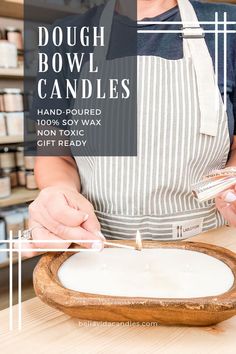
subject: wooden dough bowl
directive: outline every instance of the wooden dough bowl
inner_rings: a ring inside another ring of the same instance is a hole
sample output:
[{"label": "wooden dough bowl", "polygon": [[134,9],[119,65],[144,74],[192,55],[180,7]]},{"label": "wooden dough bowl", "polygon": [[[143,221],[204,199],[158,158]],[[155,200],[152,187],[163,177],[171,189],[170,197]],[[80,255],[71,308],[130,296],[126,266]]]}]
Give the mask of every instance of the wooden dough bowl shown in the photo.
[{"label": "wooden dough bowl", "polygon": [[[74,253],[63,252],[65,253],[50,253],[42,256],[34,271],[34,288],[37,296],[45,303],[59,310],[72,317],[78,318],[82,320],[107,321],[115,321],[156,322],[166,325],[175,325],[206,326],[213,325],[236,315],[236,281],[235,279],[231,289],[221,295],[196,298],[181,299],[181,298],[172,299],[110,296],[98,295],[78,292],[64,288],[59,281],[57,275],[58,270],[62,263]],[[236,254],[226,249],[212,245],[203,243],[187,242],[171,242],[143,241],[144,248],[176,248],[202,252],[218,259],[227,264],[231,269],[236,279]],[[133,241],[123,241],[124,244],[133,244]]]}]

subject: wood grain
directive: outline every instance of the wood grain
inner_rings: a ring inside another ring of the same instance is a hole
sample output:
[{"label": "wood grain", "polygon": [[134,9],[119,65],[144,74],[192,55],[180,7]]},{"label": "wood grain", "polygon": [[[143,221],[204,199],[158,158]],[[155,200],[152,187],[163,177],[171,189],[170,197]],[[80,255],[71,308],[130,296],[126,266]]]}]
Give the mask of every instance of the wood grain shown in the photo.
[{"label": "wood grain", "polygon": [[[155,321],[162,324],[169,325],[178,325],[207,326],[218,323],[236,315],[236,280],[232,288],[227,292],[218,296],[211,296],[199,298],[181,299],[167,299],[132,297],[108,296],[78,292],[64,288],[60,283],[57,277],[57,273],[59,268],[64,261],[71,256],[71,253],[50,253],[42,257],[34,271],[34,286],[36,294],[42,301],[51,306],[62,311],[70,316],[86,320],[105,321],[135,321],[146,322]],[[210,255],[226,263],[231,269],[236,279],[236,254],[224,248],[213,245],[196,242],[171,242],[143,241],[144,248],[173,248],[197,251]],[[123,241],[122,243],[128,245],[132,245],[132,241]]]}]

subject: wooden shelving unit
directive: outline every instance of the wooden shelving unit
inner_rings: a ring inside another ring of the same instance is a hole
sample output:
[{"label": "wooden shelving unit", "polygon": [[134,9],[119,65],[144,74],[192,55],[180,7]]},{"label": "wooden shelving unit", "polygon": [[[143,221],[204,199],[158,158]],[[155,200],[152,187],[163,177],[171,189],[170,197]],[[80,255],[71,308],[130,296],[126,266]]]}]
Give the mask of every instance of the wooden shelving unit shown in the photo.
[{"label": "wooden shelving unit", "polygon": [[5,79],[23,79],[24,75],[24,73],[23,66],[16,68],[0,68],[0,78]]},{"label": "wooden shelving unit", "polygon": [[23,187],[17,187],[12,190],[12,193],[10,197],[2,199],[0,199],[0,208],[16,205],[33,201],[37,196],[39,192],[37,191],[39,190],[29,190]]},{"label": "wooden shelving unit", "polygon": [[23,0],[1,0],[0,3],[0,11],[1,17],[6,17],[19,19],[23,19]]},{"label": "wooden shelving unit", "polygon": [[[6,261],[0,262],[0,269],[2,269],[8,267],[9,263],[9,262],[7,259]],[[16,261],[15,258],[13,263],[17,262]]]},{"label": "wooden shelving unit", "polygon": [[5,137],[0,137],[0,145],[15,144],[24,142],[23,141],[23,136],[3,136]]},{"label": "wooden shelving unit", "polygon": [[[0,269],[1,269],[5,268],[9,266],[9,260],[5,260],[7,261],[0,262]],[[13,258],[13,265],[17,263],[18,263],[18,258],[17,256]],[[22,257],[22,261],[26,260],[27,258]]]}]

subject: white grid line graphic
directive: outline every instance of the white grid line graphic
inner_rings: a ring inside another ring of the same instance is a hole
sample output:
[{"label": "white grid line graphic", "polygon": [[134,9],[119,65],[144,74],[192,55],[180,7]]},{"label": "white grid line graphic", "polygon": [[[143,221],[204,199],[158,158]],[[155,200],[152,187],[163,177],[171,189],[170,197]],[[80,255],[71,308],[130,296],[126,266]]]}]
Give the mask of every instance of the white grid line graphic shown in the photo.
[{"label": "white grid line graphic", "polygon": [[19,231],[18,234],[18,241],[19,239],[18,246],[18,330],[21,331],[22,327],[22,260],[21,241],[21,231]]},{"label": "white grid line graphic", "polygon": [[227,32],[227,14],[228,13],[224,12],[224,51],[223,49],[224,53],[224,106],[225,112],[227,109]]},{"label": "white grid line graphic", "polygon": [[[30,243],[34,244],[41,243],[66,243],[64,242],[71,243],[91,243],[97,241],[101,241],[97,239],[63,239],[53,240],[55,239],[49,240],[35,240],[19,239],[19,235],[18,238],[13,238],[13,236],[11,240],[9,239],[0,240],[0,244],[7,244],[14,243],[12,244],[25,243],[25,244]],[[13,248],[13,252],[17,252],[19,251],[15,248]],[[4,250],[0,250],[2,252],[7,251],[6,249],[2,249]],[[22,236],[22,232],[20,229],[21,234]]]},{"label": "white grid line graphic", "polygon": [[[27,240],[21,239],[22,231],[19,230],[17,239],[13,239],[13,235],[12,231],[10,231],[8,240],[0,240],[0,244],[7,244],[10,246],[4,249],[0,249],[0,252],[9,252],[9,331],[13,331],[13,253],[18,253],[18,316],[18,330],[21,331],[22,327],[22,252],[26,253],[32,251],[36,253],[57,252],[69,252],[67,253],[84,252],[97,253],[101,251],[99,249],[75,248],[71,249],[61,248],[36,248],[30,249],[26,248],[22,248],[22,244],[33,244],[42,243],[46,244],[61,243],[76,243],[80,244],[87,243],[85,244],[97,242],[94,240],[33,240]],[[17,244],[17,248],[13,247]]]},{"label": "white grid line graphic", "polygon": [[[181,30],[166,30],[162,29],[164,30],[139,30],[136,32],[141,33],[172,33],[177,33],[181,34],[184,32]],[[222,34],[229,33],[235,34],[236,32],[236,30],[226,30],[222,29],[224,30],[218,30],[217,32]],[[204,30],[203,33],[213,33],[213,35],[216,31],[215,28],[214,30]]]},{"label": "white grid line graphic", "polygon": [[[183,22],[181,21],[142,21],[137,21],[138,25],[161,25],[165,24],[170,25],[175,25],[175,24],[179,25],[183,25]],[[213,21],[197,21],[199,22],[191,21],[184,21],[184,24],[190,25],[197,26],[200,24],[213,25],[217,24],[220,25],[224,25],[225,23],[225,21],[220,21],[217,20]],[[236,21],[227,21],[227,25],[236,25]],[[214,12],[217,13],[219,12]]]},{"label": "white grid line graphic", "polygon": [[219,32],[218,34],[219,23],[218,18],[219,20],[219,16],[218,12],[215,12],[215,79],[216,85],[215,100],[215,104],[218,109],[219,103],[219,97],[218,82],[218,78],[219,62],[218,58],[219,52],[218,54],[219,46]]},{"label": "white grid line graphic", "polygon": [[9,236],[10,241],[9,254],[9,330],[12,331],[13,329],[13,235],[11,230]]}]

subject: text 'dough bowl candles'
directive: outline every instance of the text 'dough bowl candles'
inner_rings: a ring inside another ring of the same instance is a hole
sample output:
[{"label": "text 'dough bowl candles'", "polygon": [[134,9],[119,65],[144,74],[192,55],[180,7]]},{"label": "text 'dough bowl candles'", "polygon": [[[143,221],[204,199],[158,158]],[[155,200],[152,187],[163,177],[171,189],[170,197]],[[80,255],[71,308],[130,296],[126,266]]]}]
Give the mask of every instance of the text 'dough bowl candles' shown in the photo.
[{"label": "text 'dough bowl candles'", "polygon": [[[146,241],[141,252],[135,250],[108,248],[99,253],[79,252],[74,254],[68,253],[53,253],[42,256],[34,272],[34,285],[36,293],[42,301],[56,308],[73,317],[89,320],[112,321],[135,321],[146,322],[155,321],[163,324],[204,325],[212,325],[236,315],[236,254],[223,248],[207,244],[190,242],[172,243],[163,243],[152,241]],[[122,241],[127,245],[132,242]]]}]

